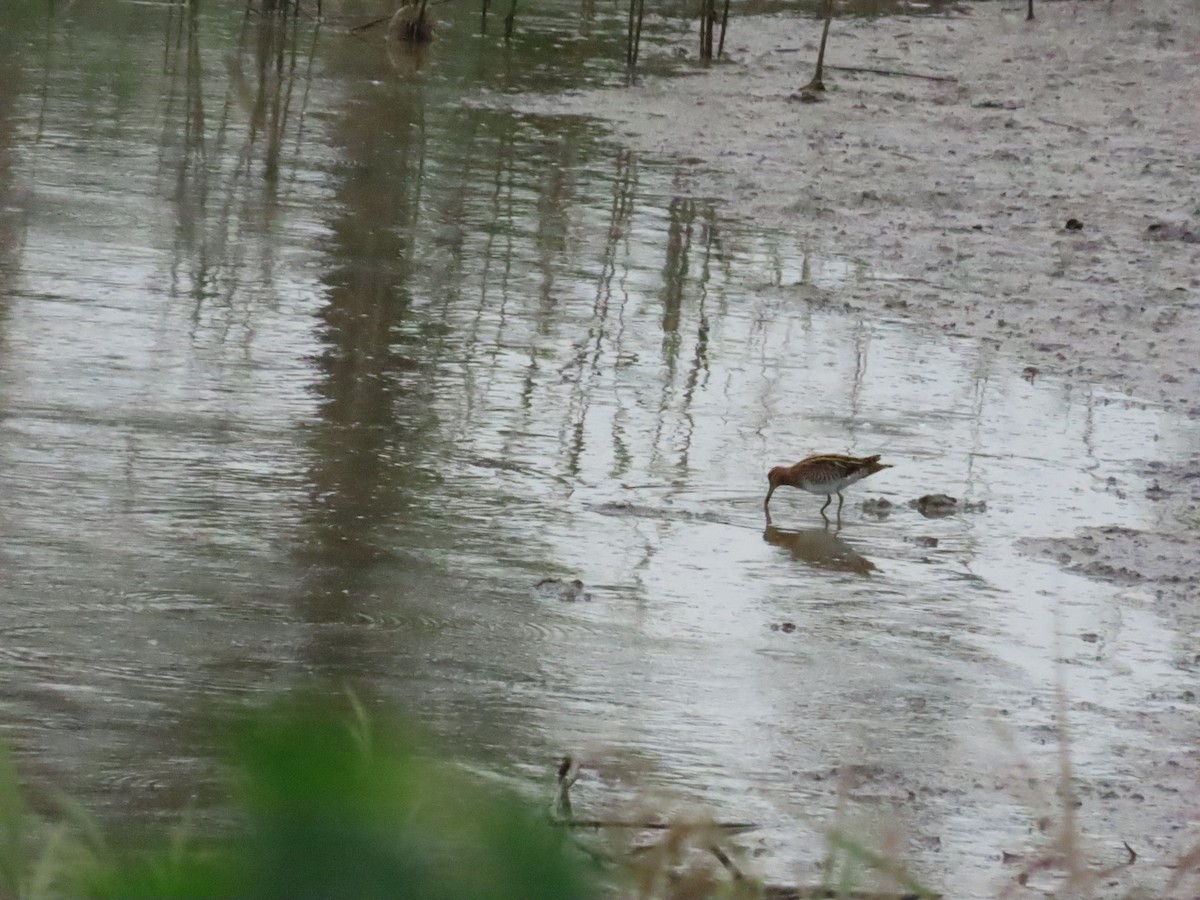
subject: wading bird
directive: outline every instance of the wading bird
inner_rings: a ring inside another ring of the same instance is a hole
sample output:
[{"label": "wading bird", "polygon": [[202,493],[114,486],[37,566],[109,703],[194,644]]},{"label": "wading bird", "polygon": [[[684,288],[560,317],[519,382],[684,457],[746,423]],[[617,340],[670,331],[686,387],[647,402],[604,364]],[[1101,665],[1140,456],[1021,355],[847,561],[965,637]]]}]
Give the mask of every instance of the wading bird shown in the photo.
[{"label": "wading bird", "polygon": [[824,494],[827,498],[820,511],[823,518],[834,493],[839,497],[838,515],[839,519],[844,500],[842,490],[856,482],[892,465],[879,463],[880,456],[858,457],[830,454],[810,456],[791,466],[777,466],[768,472],[769,488],[764,504],[764,512],[770,521],[769,503],[774,490],[782,484],[816,494]]}]

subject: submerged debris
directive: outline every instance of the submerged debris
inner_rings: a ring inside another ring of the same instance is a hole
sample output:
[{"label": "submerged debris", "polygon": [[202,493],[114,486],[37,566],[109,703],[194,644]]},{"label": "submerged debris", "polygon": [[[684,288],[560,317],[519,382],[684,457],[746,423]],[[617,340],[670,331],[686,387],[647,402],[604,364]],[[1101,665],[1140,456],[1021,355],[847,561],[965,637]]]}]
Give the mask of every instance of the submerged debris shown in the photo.
[{"label": "submerged debris", "polygon": [[861,507],[864,514],[872,516],[882,520],[890,516],[893,509],[893,504],[885,498],[871,498],[862,502]]},{"label": "submerged debris", "polygon": [[1172,492],[1161,487],[1157,479],[1153,483],[1151,487],[1147,488],[1145,492],[1145,496],[1152,501],[1160,501],[1170,496]]},{"label": "submerged debris", "polygon": [[909,501],[908,506],[914,508],[927,518],[938,518],[952,515],[958,512],[973,513],[985,512],[987,508],[986,501],[965,501],[960,504],[958,499],[944,494],[929,494]]},{"label": "submerged debris", "polygon": [[972,104],[972,108],[987,109],[993,109],[1014,110],[1023,108],[1024,104],[1014,100],[1000,100],[988,99]]},{"label": "submerged debris", "polygon": [[558,600],[564,602],[589,602],[593,599],[591,593],[585,590],[585,584],[579,579],[567,580],[556,578],[543,578],[534,587],[534,594],[541,598]]}]

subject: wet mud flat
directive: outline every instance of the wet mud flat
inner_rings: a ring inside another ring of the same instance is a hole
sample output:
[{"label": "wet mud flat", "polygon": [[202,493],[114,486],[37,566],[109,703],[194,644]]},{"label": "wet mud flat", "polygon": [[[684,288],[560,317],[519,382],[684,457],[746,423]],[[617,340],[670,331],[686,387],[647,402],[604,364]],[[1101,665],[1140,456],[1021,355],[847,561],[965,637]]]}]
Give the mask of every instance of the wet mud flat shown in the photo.
[{"label": "wet mud flat", "polygon": [[1193,185],[1200,133],[1193,100],[1200,87],[1200,26],[1189,3],[1155,0],[1142,3],[1041,3],[1035,22],[1024,22],[1024,4],[974,3],[947,17],[834,20],[826,63],[878,68],[953,79],[945,82],[828,70],[823,103],[798,104],[793,95],[811,77],[820,23],[790,16],[743,19],[732,24],[727,62],[689,78],[647,81],[625,91],[601,91],[527,101],[538,108],[606,117],[624,141],[645,152],[682,158],[676,177],[681,190],[722,200],[729,214],[801,237],[813,255],[849,259],[868,267],[869,277],[811,301],[932,326],[949,337],[973,337],[1006,349],[1038,372],[1113,386],[1187,415],[1200,416],[1200,375],[1193,336],[1200,325],[1196,234],[1200,228]]},{"label": "wet mud flat", "polygon": [[[629,89],[517,100],[528,109],[606,118],[625,143],[649,156],[674,160],[680,192],[720,199],[729,215],[798,236],[814,257],[845,259],[863,273],[832,288],[810,283],[761,285],[760,290],[809,308],[910,323],[935,347],[965,339],[993,349],[1027,380],[1101,389],[1176,421],[1200,419],[1200,220],[1193,180],[1199,163],[1200,23],[1188,2],[1038,3],[1036,21],[1025,22],[1023,3],[972,3],[945,17],[834,20],[826,63],[935,76],[949,81],[826,70],[827,92],[819,104],[796,103],[795,92],[811,78],[820,23],[789,16],[734,20],[726,62],[687,79],[645,81]],[[1171,688],[1139,708],[1108,711],[1111,728],[1130,737],[1107,760],[1080,762],[1070,768],[1080,858],[1105,875],[1084,892],[1096,896],[1193,896],[1194,883],[1173,881],[1179,860],[1200,843],[1195,799],[1200,791],[1200,712],[1194,691]],[[1196,559],[1200,557],[1200,456],[1178,447],[1146,446],[1144,459],[1128,460],[1132,476],[1107,488],[1146,497],[1156,513],[1134,526],[1099,520],[1082,529],[1059,529],[1053,519],[1015,543],[1018,551],[1114,589],[1123,610],[1147,610],[1169,625],[1171,667],[1187,681],[1200,672]],[[1054,778],[1033,787],[1011,769],[984,772],[965,759],[960,768],[923,774],[918,797],[951,795],[982,822],[998,788],[1035,813],[1029,834],[986,849],[1015,881],[1023,870],[1038,871],[1061,850],[1063,818]],[[1063,670],[1127,666],[1119,652],[1121,615],[1073,632],[1057,656]],[[1040,742],[1051,759],[1065,738],[1071,752],[1070,716],[1096,712],[1091,699],[1065,696],[1062,711],[1044,707]],[[900,793],[901,773],[867,772],[856,775],[855,790]],[[1061,885],[1034,878],[1035,894],[1054,895]],[[996,707],[1014,709],[1030,698],[995,697]],[[919,808],[899,813],[921,830]],[[838,773],[812,770],[812,778],[838,780]]]}]

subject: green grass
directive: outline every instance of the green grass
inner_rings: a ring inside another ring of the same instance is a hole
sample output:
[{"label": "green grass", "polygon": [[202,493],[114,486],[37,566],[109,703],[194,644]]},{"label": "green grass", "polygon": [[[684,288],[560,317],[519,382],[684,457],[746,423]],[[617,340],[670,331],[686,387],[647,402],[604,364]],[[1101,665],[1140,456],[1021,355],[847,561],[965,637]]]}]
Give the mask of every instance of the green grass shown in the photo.
[{"label": "green grass", "polygon": [[61,802],[62,821],[53,824],[32,814],[23,801],[15,769],[7,753],[0,757],[0,899],[40,900],[59,897],[134,898],[424,898],[431,900],[524,900],[528,898],[588,898],[597,896],[595,870],[565,847],[566,836],[541,811],[493,787],[482,791],[450,766],[428,756],[425,743],[401,724],[372,724],[359,708],[308,699],[290,701],[265,712],[245,714],[223,724],[229,748],[230,800],[240,825],[221,837],[177,827],[155,840],[105,838],[86,815]]}]

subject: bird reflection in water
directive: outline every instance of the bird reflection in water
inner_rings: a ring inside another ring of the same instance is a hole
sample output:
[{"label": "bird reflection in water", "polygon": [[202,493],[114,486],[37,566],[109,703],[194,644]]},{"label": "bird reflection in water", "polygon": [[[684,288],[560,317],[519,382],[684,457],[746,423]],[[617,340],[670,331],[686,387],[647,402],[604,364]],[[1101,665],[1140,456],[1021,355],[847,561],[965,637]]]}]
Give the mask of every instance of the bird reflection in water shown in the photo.
[{"label": "bird reflection in water", "polygon": [[877,566],[858,552],[827,525],[823,527],[799,530],[782,529],[768,523],[763,534],[764,541],[788,551],[793,559],[806,563],[816,568],[853,573],[866,576],[877,570]]}]

